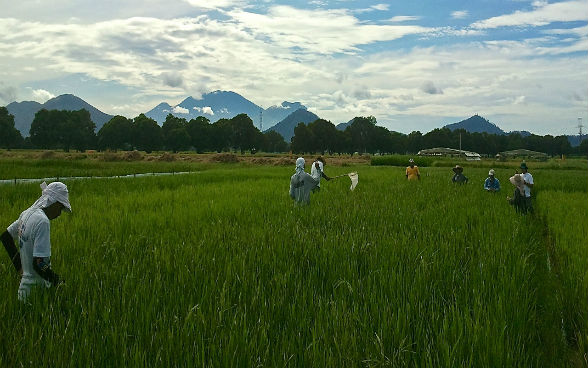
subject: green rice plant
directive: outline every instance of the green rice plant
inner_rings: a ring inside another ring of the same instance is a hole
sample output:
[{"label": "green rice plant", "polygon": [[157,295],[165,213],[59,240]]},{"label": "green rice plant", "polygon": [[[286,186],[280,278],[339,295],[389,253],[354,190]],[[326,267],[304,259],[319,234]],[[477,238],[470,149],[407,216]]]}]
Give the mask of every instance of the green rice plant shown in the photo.
[{"label": "green rice plant", "polygon": [[[481,190],[487,169],[465,168],[471,183],[461,186],[453,185],[449,168],[423,168],[420,182],[407,182],[403,167],[356,166],[361,181],[353,192],[346,177],[322,183],[320,192],[312,194],[310,206],[296,206],[287,195],[292,167],[247,167],[218,165],[191,175],[100,180],[67,181],[74,213],[52,221],[53,266],[67,279],[64,287],[35,293],[26,305],[17,301],[18,278],[6,256],[0,260],[0,366],[40,363],[61,366],[319,366],[323,367],[408,366],[452,367],[537,366],[564,366],[569,361],[560,330],[544,317],[560,312],[540,308],[553,288],[543,283],[547,271],[545,240],[535,216],[518,216],[503,198],[510,193],[504,171],[498,171],[504,190],[492,195]],[[39,196],[38,184],[0,185],[0,224],[8,224]],[[345,167],[328,167],[330,177],[347,172]],[[549,336],[554,345],[548,350],[543,342]]]},{"label": "green rice plant", "polygon": [[538,200],[541,206],[549,230],[551,251],[549,261],[550,267],[556,275],[559,287],[555,296],[562,307],[562,330],[570,345],[577,349],[579,356],[586,358],[588,351],[588,260],[586,256],[588,245],[587,241],[588,237],[588,204],[586,192],[542,191]]}]

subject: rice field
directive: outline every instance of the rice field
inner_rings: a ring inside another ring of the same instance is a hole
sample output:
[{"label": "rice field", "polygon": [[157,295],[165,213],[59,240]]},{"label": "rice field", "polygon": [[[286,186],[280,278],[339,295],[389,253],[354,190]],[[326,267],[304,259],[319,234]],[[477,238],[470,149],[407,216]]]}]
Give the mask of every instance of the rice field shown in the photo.
[{"label": "rice field", "polygon": [[[79,366],[334,367],[562,367],[586,365],[588,290],[587,262],[588,172],[584,170],[533,170],[537,196],[535,216],[517,216],[504,198],[513,193],[508,178],[514,170],[496,169],[503,188],[497,195],[481,190],[488,168],[465,168],[471,183],[462,187],[450,184],[451,169],[440,167],[422,168],[420,182],[406,182],[404,168],[384,166],[326,167],[329,176],[358,171],[360,184],[350,193],[348,177],[321,183],[321,192],[312,194],[310,206],[294,206],[288,195],[289,178],[295,167],[252,166],[219,164],[198,166],[191,175],[99,180],[75,180],[68,183],[73,211],[51,222],[53,268],[66,279],[66,285],[34,294],[26,305],[16,299],[19,279],[6,255],[0,258],[0,366]],[[40,195],[38,184],[0,185],[0,225],[7,226]],[[20,173],[18,165],[11,164],[11,176]]]}]

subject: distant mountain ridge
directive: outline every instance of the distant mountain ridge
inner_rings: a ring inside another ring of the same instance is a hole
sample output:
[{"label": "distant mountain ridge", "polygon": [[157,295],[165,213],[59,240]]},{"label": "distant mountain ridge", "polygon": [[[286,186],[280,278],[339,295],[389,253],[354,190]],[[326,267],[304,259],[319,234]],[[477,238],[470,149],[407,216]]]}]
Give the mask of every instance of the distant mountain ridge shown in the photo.
[{"label": "distant mountain ridge", "polygon": [[302,122],[307,125],[312,122],[320,118],[317,115],[309,111],[304,108],[300,108],[289,115],[284,119],[277,124],[266,130],[268,131],[272,130],[281,134],[285,141],[289,143],[294,135],[294,130],[297,125]]},{"label": "distant mountain ridge", "polygon": [[73,111],[85,109],[89,112],[92,120],[96,126],[96,132],[107,122],[114,116],[105,113],[99,110],[82,99],[71,94],[64,94],[51,99],[43,104],[34,101],[12,102],[6,106],[8,112],[14,116],[15,120],[15,126],[21,133],[24,137],[29,136],[30,128],[33,120],[36,113],[42,109],[51,110],[64,110]]},{"label": "distant mountain ridge", "polygon": [[152,109],[145,113],[145,115],[155,120],[161,125],[169,114],[188,120],[201,116],[208,118],[212,123],[223,118],[229,119],[239,114],[244,113],[248,115],[252,120],[254,125],[261,130],[265,130],[273,126],[298,109],[307,109],[302,103],[285,101],[279,106],[273,105],[267,109],[264,109],[235,92],[218,90],[213,92],[204,94],[200,99],[196,99],[190,96],[175,106],[162,102]]},{"label": "distant mountain ridge", "polygon": [[[444,128],[448,128],[453,131],[459,129],[463,129],[471,133],[478,132],[476,133],[481,133],[485,132],[489,134],[505,135],[516,134],[527,137],[533,134],[528,131],[515,131],[505,132],[495,124],[492,123],[477,114],[474,115],[474,116],[456,123],[444,125]],[[568,135],[566,136],[572,147],[575,147],[579,145],[581,141],[579,136],[575,135]]]},{"label": "distant mountain ridge", "polygon": [[452,131],[459,129],[463,129],[471,133],[481,133],[485,132],[490,134],[505,135],[506,133],[496,125],[490,122],[486,119],[476,114],[469,118],[456,123],[450,124],[445,125],[444,128],[448,128]]}]

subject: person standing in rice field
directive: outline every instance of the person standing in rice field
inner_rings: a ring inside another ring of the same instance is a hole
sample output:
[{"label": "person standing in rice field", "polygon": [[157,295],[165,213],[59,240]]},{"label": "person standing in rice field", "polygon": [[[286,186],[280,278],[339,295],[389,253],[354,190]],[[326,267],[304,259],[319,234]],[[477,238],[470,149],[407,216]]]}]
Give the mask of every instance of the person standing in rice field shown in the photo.
[{"label": "person standing in rice field", "polygon": [[[42,195],[31,207],[21,213],[18,219],[11,224],[0,236],[2,242],[17,272],[22,273],[21,281],[18,291],[18,299],[22,301],[26,300],[34,286],[43,286],[48,287],[60,285],[63,281],[52,269],[51,265],[50,222],[60,216],[63,210],[72,211],[69,199],[67,186],[60,182],[54,182],[48,185],[44,181],[41,185]],[[18,239],[20,251],[16,248],[14,239]]]},{"label": "person standing in rice field", "polygon": [[526,213],[527,211],[526,204],[524,196],[524,180],[522,174],[518,174],[513,175],[509,180],[515,187],[513,197],[508,197],[507,195],[507,200],[510,204],[514,206],[516,211],[520,213]]},{"label": "person standing in rice field", "polygon": [[322,156],[319,156],[313,164],[312,163],[311,170],[311,174],[310,174],[318,183],[314,190],[312,191],[320,191],[320,182],[321,178],[326,178],[324,179],[328,181],[332,179],[324,173],[324,167],[326,163]]},{"label": "person standing in rice field", "polygon": [[463,174],[463,169],[460,165],[456,165],[452,170],[454,171],[454,176],[452,177],[452,181],[453,183],[464,184],[468,182],[468,178],[464,175]]},{"label": "person standing in rice field", "polygon": [[484,185],[484,189],[489,192],[496,192],[500,191],[500,184],[499,180],[495,177],[495,172],[492,168],[488,173],[489,177],[485,180]]},{"label": "person standing in rice field", "polygon": [[522,175],[524,187],[524,199],[527,212],[533,212],[533,209],[531,197],[531,190],[534,186],[534,181],[532,175],[528,172],[528,168],[525,162],[522,162],[520,166],[522,171]]},{"label": "person standing in rice field", "polygon": [[291,198],[297,203],[304,204],[310,204],[310,194],[318,185],[318,181],[316,180],[309,174],[304,171],[305,161],[303,157],[299,157],[296,161],[295,173],[291,176],[290,189],[289,193]]},{"label": "person standing in rice field", "polygon": [[420,180],[420,174],[418,166],[415,165],[414,161],[411,157],[409,160],[409,165],[406,169],[405,174],[406,178],[410,181],[415,180]]}]

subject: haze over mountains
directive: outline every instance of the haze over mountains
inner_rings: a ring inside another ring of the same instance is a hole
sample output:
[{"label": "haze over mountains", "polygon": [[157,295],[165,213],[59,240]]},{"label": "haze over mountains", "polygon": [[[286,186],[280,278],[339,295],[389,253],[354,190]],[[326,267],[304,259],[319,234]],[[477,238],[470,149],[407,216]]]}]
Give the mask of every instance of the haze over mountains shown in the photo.
[{"label": "haze over mountains", "polygon": [[[227,91],[215,91],[204,95],[199,99],[188,97],[178,104],[173,106],[165,102],[159,104],[144,114],[155,120],[161,125],[169,114],[188,120],[201,116],[208,118],[212,124],[222,118],[231,118],[244,112],[252,119],[254,126],[263,131],[273,130],[281,134],[288,143],[294,134],[294,128],[301,122],[307,124],[320,118],[299,102],[285,102],[264,109],[235,92]],[[80,98],[70,94],[64,94],[49,100],[43,104],[34,101],[12,102],[6,106],[8,112],[15,116],[15,126],[25,138],[29,133],[30,127],[36,113],[41,109],[74,110],[85,109],[89,111],[97,131],[108,121],[114,117],[99,110]],[[526,131],[506,132],[486,119],[476,114],[471,117],[456,123],[447,124],[443,126],[452,130],[463,129],[469,132],[483,132],[502,135],[516,133],[526,136],[532,134]],[[573,147],[579,145],[580,141],[579,136],[567,136]],[[345,123],[338,124],[336,129],[343,130],[351,124],[351,120]]]}]

